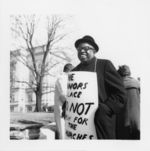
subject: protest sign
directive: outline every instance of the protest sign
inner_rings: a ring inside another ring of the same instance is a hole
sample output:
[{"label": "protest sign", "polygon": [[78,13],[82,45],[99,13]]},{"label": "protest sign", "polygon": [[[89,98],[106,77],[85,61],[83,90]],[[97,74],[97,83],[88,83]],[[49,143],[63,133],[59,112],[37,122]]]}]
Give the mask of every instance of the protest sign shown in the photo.
[{"label": "protest sign", "polygon": [[96,110],[98,106],[98,93],[97,80],[97,76],[95,72],[85,72],[81,71],[79,72],[70,72],[68,76],[67,93],[66,113],[65,124],[65,138],[68,139],[96,139],[96,135],[94,123],[94,115]]}]

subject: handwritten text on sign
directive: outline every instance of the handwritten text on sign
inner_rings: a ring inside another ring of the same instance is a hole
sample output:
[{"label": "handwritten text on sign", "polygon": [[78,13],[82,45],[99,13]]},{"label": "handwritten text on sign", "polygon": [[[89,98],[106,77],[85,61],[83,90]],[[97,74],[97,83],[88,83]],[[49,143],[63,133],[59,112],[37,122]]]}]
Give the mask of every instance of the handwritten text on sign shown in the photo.
[{"label": "handwritten text on sign", "polygon": [[98,97],[97,82],[97,78],[96,73],[92,72],[70,72],[68,76],[67,95],[66,116],[67,114],[65,121],[65,131],[66,139],[96,139],[96,135],[94,123],[94,115],[96,110],[98,106]]}]

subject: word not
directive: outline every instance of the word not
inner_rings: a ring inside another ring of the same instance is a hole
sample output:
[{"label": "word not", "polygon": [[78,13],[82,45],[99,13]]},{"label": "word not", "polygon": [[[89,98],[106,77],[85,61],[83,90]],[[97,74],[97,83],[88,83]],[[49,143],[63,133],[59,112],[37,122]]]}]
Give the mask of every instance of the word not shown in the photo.
[{"label": "word not", "polygon": [[66,106],[66,110],[69,110],[70,112],[77,113],[79,115],[85,114],[84,115],[88,114],[89,111],[92,105],[94,105],[94,103],[92,102],[82,103],[78,103],[72,102],[70,106],[69,105],[68,101],[67,100]]},{"label": "word not", "polygon": [[72,139],[93,139],[94,136],[93,135],[83,134],[77,133],[73,133],[69,131],[66,131],[66,135]]}]

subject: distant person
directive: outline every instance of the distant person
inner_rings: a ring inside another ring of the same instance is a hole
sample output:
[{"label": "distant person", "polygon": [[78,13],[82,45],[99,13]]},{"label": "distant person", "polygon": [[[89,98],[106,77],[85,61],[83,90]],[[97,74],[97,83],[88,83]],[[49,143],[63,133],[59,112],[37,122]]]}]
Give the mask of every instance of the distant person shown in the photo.
[{"label": "distant person", "polygon": [[140,85],[139,81],[131,77],[131,73],[130,69],[127,65],[123,65],[119,67],[118,72],[121,76],[123,80],[123,82],[127,92],[127,103],[125,107],[124,114],[123,112],[123,117],[124,121],[123,122],[124,130],[124,134],[122,134],[121,138],[128,139],[140,139]]},{"label": "distant person", "polygon": [[94,72],[97,74],[98,90],[98,109],[97,109],[95,114],[94,121],[97,137],[97,139],[116,139],[116,115],[119,114],[122,109],[123,108],[126,101],[126,95],[122,80],[120,76],[114,66],[110,60],[103,59],[99,59],[95,57],[96,53],[99,51],[99,47],[92,36],[87,35],[82,38],[78,39],[75,43],[75,47],[77,51],[78,57],[80,61],[80,63],[71,71],[83,71]]},{"label": "distant person", "polygon": [[64,118],[62,118],[62,107],[66,100],[67,89],[67,85],[68,75],[67,77],[68,72],[69,72],[73,69],[73,65],[69,63],[67,63],[64,67],[63,72],[58,78],[55,85],[55,89],[54,106],[54,115],[56,124],[56,128],[55,139],[64,139],[64,132],[65,128],[64,123],[65,125],[64,121]]}]

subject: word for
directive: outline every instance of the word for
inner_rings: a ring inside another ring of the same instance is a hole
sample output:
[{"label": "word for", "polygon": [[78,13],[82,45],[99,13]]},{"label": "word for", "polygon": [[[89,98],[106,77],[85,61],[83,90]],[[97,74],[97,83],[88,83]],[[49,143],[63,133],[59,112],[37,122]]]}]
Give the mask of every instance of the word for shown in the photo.
[{"label": "word for", "polygon": [[68,122],[68,124],[71,129],[76,130],[77,126],[77,124],[75,124]]},{"label": "word for", "polygon": [[82,103],[78,103],[72,102],[70,106],[69,105],[68,101],[67,100],[66,106],[66,110],[69,110],[70,112],[77,113],[79,115],[85,114],[84,115],[88,114],[89,111],[92,105],[94,105],[94,103],[92,102]]},{"label": "word for", "polygon": [[71,131],[66,131],[66,134],[69,138],[74,139],[93,139],[94,136],[92,135],[85,134],[75,133],[69,132]]},{"label": "word for", "polygon": [[75,117],[73,122],[77,122],[78,124],[82,124],[83,126],[83,124],[87,125],[87,123],[88,119],[86,118],[78,117],[80,118],[76,117]]}]

